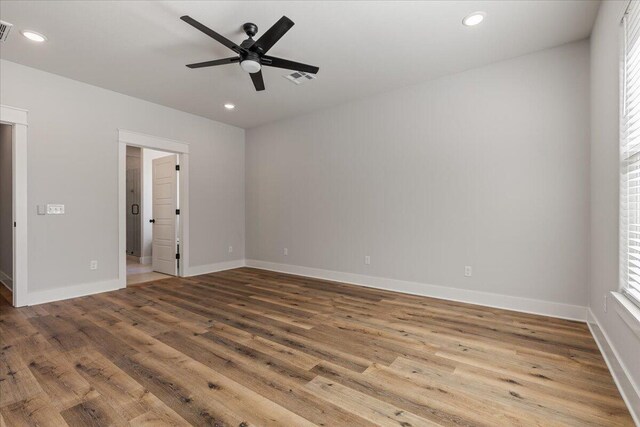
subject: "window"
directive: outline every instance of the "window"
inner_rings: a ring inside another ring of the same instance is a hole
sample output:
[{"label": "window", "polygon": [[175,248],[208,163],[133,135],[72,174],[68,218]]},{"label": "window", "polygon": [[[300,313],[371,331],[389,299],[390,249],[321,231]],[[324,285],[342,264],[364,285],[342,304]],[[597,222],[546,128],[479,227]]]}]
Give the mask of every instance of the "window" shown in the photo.
[{"label": "window", "polygon": [[640,3],[632,0],[623,19],[624,39],[623,58],[621,83],[622,88],[621,119],[620,129],[621,131],[620,168],[621,173],[620,192],[620,275],[622,292],[640,307]]}]

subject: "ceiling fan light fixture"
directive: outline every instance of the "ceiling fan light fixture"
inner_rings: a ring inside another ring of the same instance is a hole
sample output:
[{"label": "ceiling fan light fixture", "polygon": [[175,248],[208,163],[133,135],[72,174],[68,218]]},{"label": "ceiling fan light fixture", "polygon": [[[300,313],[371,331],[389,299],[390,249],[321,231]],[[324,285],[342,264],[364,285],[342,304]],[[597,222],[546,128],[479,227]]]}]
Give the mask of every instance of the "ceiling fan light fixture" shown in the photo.
[{"label": "ceiling fan light fixture", "polygon": [[252,59],[247,59],[245,60],[240,62],[240,67],[241,65],[242,69],[248,73],[256,73],[260,71],[261,69],[261,65],[259,61]]},{"label": "ceiling fan light fixture", "polygon": [[483,21],[486,16],[486,13],[481,11],[477,11],[470,14],[465,17],[462,22],[464,26],[475,26],[479,24]]},{"label": "ceiling fan light fixture", "polygon": [[180,19],[233,51],[236,56],[191,64],[187,64],[187,68],[202,68],[235,63],[239,63],[242,69],[249,74],[256,92],[265,91],[265,86],[261,70],[262,66],[280,68],[314,74],[319,71],[319,67],[293,61],[277,57],[267,56],[266,54],[295,23],[284,15],[257,40],[253,40],[253,36],[257,33],[257,25],[250,23],[243,24],[243,29],[249,38],[243,41],[239,45],[235,43],[187,15],[180,17]]}]

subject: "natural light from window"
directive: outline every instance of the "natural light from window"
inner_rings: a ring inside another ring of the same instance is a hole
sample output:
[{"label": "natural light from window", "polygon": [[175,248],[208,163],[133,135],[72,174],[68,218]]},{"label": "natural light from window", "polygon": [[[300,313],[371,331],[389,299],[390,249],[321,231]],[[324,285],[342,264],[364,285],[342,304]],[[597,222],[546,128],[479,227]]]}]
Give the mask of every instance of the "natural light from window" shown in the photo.
[{"label": "natural light from window", "polygon": [[620,219],[620,263],[621,269],[620,274],[622,291],[636,304],[640,306],[640,39],[640,3],[633,1],[630,5],[623,19],[624,37],[624,49],[622,81],[621,148]]}]

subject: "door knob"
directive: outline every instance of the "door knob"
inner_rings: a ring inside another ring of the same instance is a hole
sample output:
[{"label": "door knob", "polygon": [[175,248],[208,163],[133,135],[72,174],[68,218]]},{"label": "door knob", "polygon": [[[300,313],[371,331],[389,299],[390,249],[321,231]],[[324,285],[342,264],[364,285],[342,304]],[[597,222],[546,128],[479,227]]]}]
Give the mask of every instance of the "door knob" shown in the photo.
[{"label": "door knob", "polygon": [[155,223],[155,219],[150,219],[149,222],[151,223]]}]

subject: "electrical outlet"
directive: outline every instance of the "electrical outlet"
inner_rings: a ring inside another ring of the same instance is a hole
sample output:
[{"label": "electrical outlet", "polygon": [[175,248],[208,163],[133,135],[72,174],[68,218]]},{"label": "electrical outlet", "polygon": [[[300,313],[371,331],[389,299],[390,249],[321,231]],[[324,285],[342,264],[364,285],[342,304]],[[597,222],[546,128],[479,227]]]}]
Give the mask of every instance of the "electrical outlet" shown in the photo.
[{"label": "electrical outlet", "polygon": [[604,295],[603,304],[603,308],[605,313],[607,312],[607,308],[608,296],[607,294]]},{"label": "electrical outlet", "polygon": [[288,256],[288,248],[284,248],[283,252],[284,254],[284,256]]},{"label": "electrical outlet", "polygon": [[47,203],[46,208],[47,215],[63,215],[65,212],[65,205],[61,204],[48,204]]},{"label": "electrical outlet", "polygon": [[90,263],[90,267],[89,265],[90,270],[97,270],[98,268],[98,261],[96,260],[91,260]]},{"label": "electrical outlet", "polygon": [[464,271],[464,276],[467,277],[471,277],[472,275],[472,267],[470,266],[465,266]]},{"label": "electrical outlet", "polygon": [[228,252],[231,253],[233,252],[233,247],[231,246],[228,247]]},{"label": "electrical outlet", "polygon": [[371,264],[371,260],[370,256],[365,256],[364,258],[364,262],[366,265],[370,265]]}]

